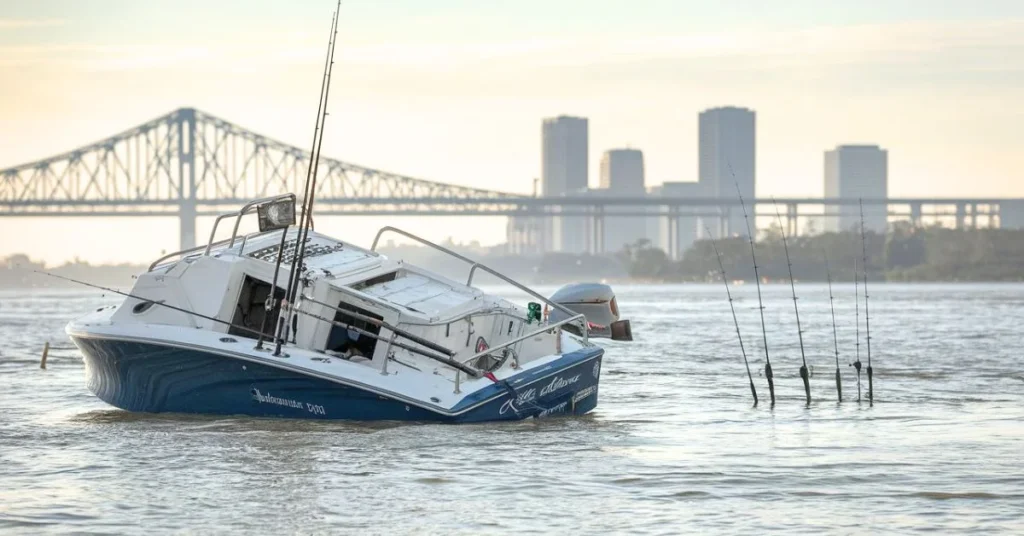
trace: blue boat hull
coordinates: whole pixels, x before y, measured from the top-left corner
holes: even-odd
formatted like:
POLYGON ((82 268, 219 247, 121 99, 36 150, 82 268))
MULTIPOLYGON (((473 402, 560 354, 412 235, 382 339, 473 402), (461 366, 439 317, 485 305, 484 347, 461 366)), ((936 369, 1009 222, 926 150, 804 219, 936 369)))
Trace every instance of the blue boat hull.
POLYGON ((102 400, 116 407, 135 412, 211 414, 285 418, 457 422, 512 420, 561 414, 584 414, 596 407, 602 349, 594 347, 567 354, 548 365, 524 372, 474 393, 449 410, 352 385, 348 385, 234 357, 155 343, 71 336, 85 357, 88 388, 102 400))

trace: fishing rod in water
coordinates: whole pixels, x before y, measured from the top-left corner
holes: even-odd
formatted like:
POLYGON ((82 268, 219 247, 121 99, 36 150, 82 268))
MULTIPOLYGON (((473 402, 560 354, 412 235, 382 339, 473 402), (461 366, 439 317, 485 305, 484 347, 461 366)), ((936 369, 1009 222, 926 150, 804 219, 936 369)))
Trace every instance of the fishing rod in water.
POLYGON ((857 374, 858 404, 861 400, 861 374, 862 364, 860 360, 860 347, 859 324, 859 274, 857 262, 855 258, 854 263, 855 302, 855 314, 856 336, 856 359, 852 364, 857 374))
POLYGON ((862 199, 859 200, 861 225, 862 251, 863 258, 864 278, 865 316, 867 359, 867 373, 869 385, 869 403, 873 405, 873 372, 871 362, 871 344, 869 310, 868 278, 865 225, 862 199))
POLYGON ((742 338, 728 281, 720 253, 709 228, 706 224, 705 227, 716 255, 722 280, 725 286, 730 307, 741 351, 748 376, 749 384, 754 401, 754 406, 758 405, 758 399, 749 364, 742 338))
POLYGON ((802 332, 797 303, 797 297, 795 291, 795 285, 792 270, 792 265, 788 250, 788 246, 785 231, 782 225, 781 214, 779 211, 777 203, 774 199, 772 200, 776 213, 783 242, 789 277, 791 285, 792 297, 797 325, 802 362, 799 373, 804 385, 807 405, 810 405, 811 399, 809 384, 809 372, 806 362, 805 351, 802 336, 802 332))
POLYGON ((835 376, 837 391, 838 402, 842 403, 842 394, 841 377, 839 359, 838 340, 834 309, 834 298, 832 290, 832 284, 827 254, 823 249, 823 255, 826 271, 828 285, 834 340, 834 346, 836 362, 836 371, 835 376))
MULTIPOLYGON (((748 215, 745 209, 745 205, 742 194, 739 188, 738 182, 735 182, 736 188, 743 212, 748 239, 750 247, 757 290, 762 331, 765 355, 765 376, 767 380, 769 388, 772 407, 775 403, 775 397, 773 373, 770 361, 764 316, 764 309, 760 285, 760 280, 756 258, 754 242, 748 215)), ((732 172, 731 165, 730 166, 730 172, 732 172)), ((733 174, 734 179, 735 181, 735 174, 733 174)))

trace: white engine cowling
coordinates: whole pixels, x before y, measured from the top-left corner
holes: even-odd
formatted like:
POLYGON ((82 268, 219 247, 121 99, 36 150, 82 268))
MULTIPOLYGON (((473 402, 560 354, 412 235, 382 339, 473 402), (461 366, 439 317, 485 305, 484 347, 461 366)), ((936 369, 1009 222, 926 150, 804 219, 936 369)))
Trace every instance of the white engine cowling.
MULTIPOLYGON (((589 336, 624 341, 632 341, 630 320, 620 319, 620 313, 615 295, 610 286, 597 283, 580 283, 563 286, 550 297, 551 301, 586 317, 588 325, 589 336)), ((550 310, 548 318, 550 322, 557 322, 566 319, 569 315, 558 308, 550 310)), ((565 328, 573 330, 568 324, 565 328)))

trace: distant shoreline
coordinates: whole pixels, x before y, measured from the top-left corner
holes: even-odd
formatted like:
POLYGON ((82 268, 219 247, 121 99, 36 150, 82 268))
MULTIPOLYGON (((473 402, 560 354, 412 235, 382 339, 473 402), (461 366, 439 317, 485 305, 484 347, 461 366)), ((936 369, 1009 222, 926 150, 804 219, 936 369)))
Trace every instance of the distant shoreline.
MULTIPOLYGON (((979 283, 1024 282, 1024 230, 917 228, 895 223, 887 234, 847 232, 791 237, 788 247, 796 282, 841 284, 866 277, 871 282, 934 283, 979 283)), ((755 282, 749 240, 735 236, 718 239, 714 248, 711 240, 697 240, 675 260, 647 240, 639 240, 613 253, 596 254, 578 253, 510 254, 504 246, 484 247, 475 244, 463 245, 447 242, 443 245, 468 258, 477 259, 512 278, 531 285, 557 285, 575 282, 596 281, 622 285, 711 283, 721 281, 719 259, 729 281, 755 282)), ((32 272, 45 271, 103 286, 131 287, 136 276, 148 268, 142 264, 94 265, 77 260, 51 268, 20 253, 0 260, 0 288, 72 288, 73 284, 32 272)), ((460 282, 467 279, 469 264, 424 247, 389 244, 380 249, 383 254, 447 276, 460 282)), ((756 243, 758 274, 766 284, 789 281, 787 259, 778 229, 765 229, 756 243)), ((479 285, 495 284, 498 280, 481 273, 475 282, 479 285)))

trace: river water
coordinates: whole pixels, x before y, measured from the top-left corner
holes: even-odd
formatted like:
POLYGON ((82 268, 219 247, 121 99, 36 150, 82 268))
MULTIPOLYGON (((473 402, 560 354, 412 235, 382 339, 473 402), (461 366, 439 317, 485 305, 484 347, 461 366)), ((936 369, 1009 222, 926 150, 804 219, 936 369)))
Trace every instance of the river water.
MULTIPOLYGON (((1024 533, 1024 285, 874 285, 871 289, 872 358, 876 377, 875 405, 856 402, 854 323, 853 285, 835 287, 845 402, 836 403, 832 331, 826 287, 810 284, 797 286, 814 402, 806 408, 798 372, 800 353, 788 285, 765 286, 767 335, 780 401, 771 408, 764 377, 754 377, 762 403, 753 408, 724 290, 720 285, 618 287, 623 314, 632 317, 635 343, 608 343, 598 409, 586 417, 481 425, 316 422, 127 413, 105 405, 85 390, 82 360, 63 335, 62 326, 74 316, 114 299, 91 291, 5 291, 0 294, 0 532, 13 534, 191 532, 417 534, 620 532, 655 534, 698 532, 750 534, 907 532, 929 529, 960 533, 1024 533), (47 371, 37 366, 44 341, 54 343, 47 371)), ((734 286, 741 327, 755 373, 764 365, 755 287, 734 286)))

